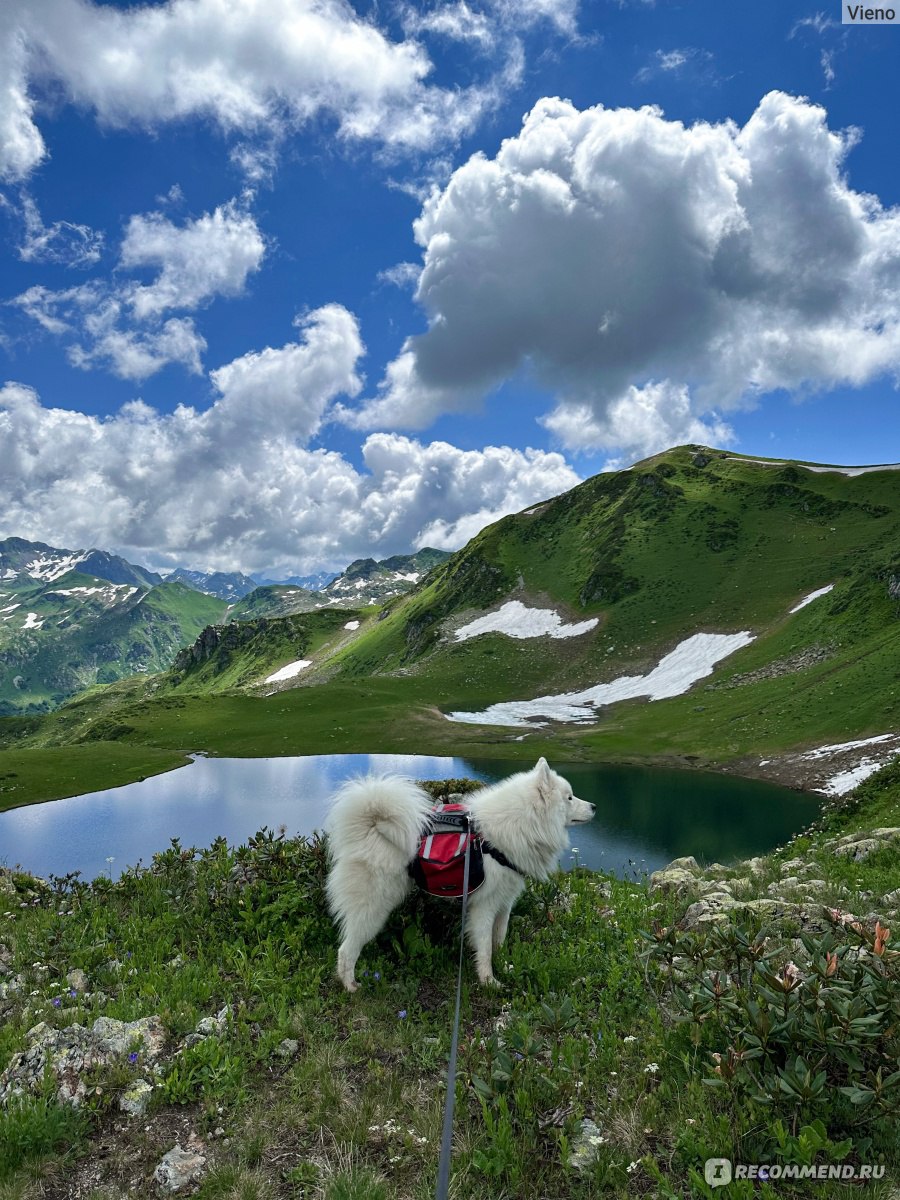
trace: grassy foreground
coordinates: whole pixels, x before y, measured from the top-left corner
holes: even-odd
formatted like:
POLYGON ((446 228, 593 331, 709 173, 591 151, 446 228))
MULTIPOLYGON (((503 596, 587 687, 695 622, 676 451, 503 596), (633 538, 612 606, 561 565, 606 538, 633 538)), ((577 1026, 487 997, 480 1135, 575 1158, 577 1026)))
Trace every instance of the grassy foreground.
MULTIPOLYGON (((837 857, 825 840, 878 826, 900 825, 900 763, 873 777, 789 847, 761 861, 710 870, 742 898, 786 894, 785 869, 819 879, 815 902, 749 911, 703 928, 683 919, 705 884, 666 894, 581 869, 530 886, 514 914, 495 992, 477 990, 470 969, 464 1001, 452 1193, 459 1200, 545 1200, 550 1197, 859 1195, 860 1184, 743 1181, 714 1192, 703 1179, 704 1160, 715 1157, 787 1166, 880 1164, 885 1178, 865 1185, 866 1196, 888 1197, 900 1171, 900 962, 882 925, 900 878, 900 842, 887 843, 860 863, 837 857)), ((360 993, 348 997, 332 979, 336 941, 323 904, 325 844, 263 833, 236 850, 219 841, 203 851, 173 847, 118 881, 0 877, 0 1071, 7 1069, 35 1026, 91 1025, 100 1016, 131 1020, 158 1014, 166 1034, 165 1050, 155 1068, 137 1040, 112 1068, 82 1072, 88 1094, 79 1110, 57 1104, 53 1078, 0 1109, 0 1200, 117 1200, 126 1194, 155 1195, 152 1170, 176 1141, 200 1147, 207 1163, 193 1192, 204 1200, 316 1197, 325 1200, 426 1200, 434 1191, 456 962, 456 909, 414 898, 362 957, 360 993), (140 1076, 154 1084, 149 1109, 138 1118, 123 1115, 118 1102, 140 1076), (217 1012, 225 1017, 209 1037, 194 1033, 217 1012)))

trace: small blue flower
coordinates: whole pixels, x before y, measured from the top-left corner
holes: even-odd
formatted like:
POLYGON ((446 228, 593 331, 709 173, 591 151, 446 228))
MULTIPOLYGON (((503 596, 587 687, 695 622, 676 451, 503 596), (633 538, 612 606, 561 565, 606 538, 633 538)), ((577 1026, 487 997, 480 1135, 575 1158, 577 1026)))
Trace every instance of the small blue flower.
POLYGON ((407 1009, 401 1009, 398 1014, 399 1019, 406 1019, 407 1015, 407 1009))
POLYGON ((138 1058, 137 1052, 133 1052, 129 1054, 128 1059, 130 1063, 135 1063, 138 1058))
POLYGON ((70 988, 69 994, 71 998, 75 998, 77 996, 77 992, 74 988, 70 988))
POLYGON ((364 970, 363 972, 363 976, 366 977, 367 977, 369 973, 368 970, 364 970))
POLYGON ((59 1007, 61 1004, 61 997, 53 997, 52 1003, 54 1007, 59 1007))
POLYGON ((374 973, 374 978, 377 982, 378 981, 382 978, 380 972, 376 971, 374 973))

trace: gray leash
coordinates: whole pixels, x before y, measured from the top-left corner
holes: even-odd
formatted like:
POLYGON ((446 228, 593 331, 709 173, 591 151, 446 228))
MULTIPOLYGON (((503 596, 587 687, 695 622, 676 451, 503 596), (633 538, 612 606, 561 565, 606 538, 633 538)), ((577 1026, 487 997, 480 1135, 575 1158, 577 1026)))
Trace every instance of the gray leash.
POLYGON ((452 1137, 455 1100, 455 1089, 462 983, 465 949, 464 939, 468 894, 470 852, 470 841, 467 837, 464 865, 459 964, 454 1018, 450 1053, 447 1072, 447 1085, 436 1195, 436 1200, 447 1200, 449 1192, 449 1179, 452 1150, 452 1137))

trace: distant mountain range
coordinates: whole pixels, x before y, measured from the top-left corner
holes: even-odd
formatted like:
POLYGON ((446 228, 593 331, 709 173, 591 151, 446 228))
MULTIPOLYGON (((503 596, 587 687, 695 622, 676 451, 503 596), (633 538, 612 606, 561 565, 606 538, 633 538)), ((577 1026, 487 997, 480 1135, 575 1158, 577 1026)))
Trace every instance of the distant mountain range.
POLYGON ((284 616, 326 608, 360 608, 409 591, 429 568, 449 556, 443 551, 427 550, 378 562, 370 559, 356 561, 340 576, 329 573, 306 577, 308 582, 324 582, 320 591, 292 582, 264 584, 243 573, 201 572, 180 568, 164 576, 101 549, 69 550, 12 537, 0 541, 0 715, 48 710, 86 688, 138 674, 153 673, 170 667, 178 650, 192 643, 206 626, 284 616))

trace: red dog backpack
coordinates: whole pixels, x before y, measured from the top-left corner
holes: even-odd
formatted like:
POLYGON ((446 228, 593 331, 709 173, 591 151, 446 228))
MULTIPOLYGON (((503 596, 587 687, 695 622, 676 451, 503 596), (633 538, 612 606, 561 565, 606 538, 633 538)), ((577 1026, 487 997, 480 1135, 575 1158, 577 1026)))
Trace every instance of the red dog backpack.
POLYGON ((407 870, 418 887, 432 895, 443 898, 460 899, 463 894, 466 846, 469 846, 469 896, 478 889, 484 881, 482 838, 470 830, 469 811, 464 804, 435 805, 415 857, 407 870))

